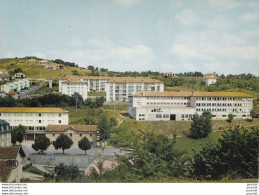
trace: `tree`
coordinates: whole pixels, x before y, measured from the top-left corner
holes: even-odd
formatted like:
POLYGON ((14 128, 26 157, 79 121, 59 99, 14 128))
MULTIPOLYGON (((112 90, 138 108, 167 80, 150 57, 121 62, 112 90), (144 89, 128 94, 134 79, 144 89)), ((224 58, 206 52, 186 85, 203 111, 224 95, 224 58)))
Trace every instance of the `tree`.
POLYGON ((230 123, 233 121, 234 117, 234 116, 231 112, 229 115, 228 113, 228 117, 227 121, 230 123))
POLYGON ((256 112, 253 108, 250 112, 251 118, 252 116, 252 119, 256 118, 256 112))
POLYGON ((16 144, 17 140, 17 136, 16 131, 12 131, 11 134, 11 142, 14 146, 16 144))
POLYGON ((190 129, 191 137, 195 139, 198 139, 209 136, 207 135, 212 132, 212 126, 211 119, 212 117, 210 112, 208 111, 204 111, 200 117, 198 114, 195 114, 193 117, 193 122, 190 129))
POLYGON ((98 124, 99 136, 100 134, 99 141, 100 141, 104 143, 104 148, 105 146, 105 142, 109 139, 110 135, 111 128, 109 122, 107 118, 107 116, 103 116, 99 123, 98 124))
POLYGON ((50 139, 45 136, 41 136, 35 139, 35 143, 31 145, 33 146, 32 147, 35 151, 39 151, 40 150, 43 154, 43 151, 48 150, 46 149, 50 146, 51 142, 50 144, 50 139))
POLYGON ((62 163, 57 166, 55 166, 54 171, 53 169, 56 181, 75 181, 75 179, 80 178, 82 175, 78 167, 79 166, 72 166, 74 165, 68 166, 67 166, 62 163))
POLYGON ((76 106, 76 104, 79 109, 83 104, 84 101, 82 97, 79 93, 75 92, 71 97, 71 102, 70 102, 72 106, 76 106))
POLYGON ((67 149, 68 149, 72 146, 73 142, 71 138, 70 138, 66 135, 65 134, 61 134, 56 140, 54 145, 55 149, 59 149, 59 148, 63 150, 63 154, 64 154, 64 150, 67 149))
POLYGON ((14 145, 17 141, 21 144, 23 141, 27 132, 26 129, 26 127, 22 125, 17 126, 19 127, 14 127, 13 129, 14 133, 13 134, 12 143, 14 143, 14 145))
POLYGON ((91 148, 91 144, 87 137, 83 137, 78 143, 78 146, 80 149, 85 151, 85 155, 86 155, 86 151, 90 149, 91 148))

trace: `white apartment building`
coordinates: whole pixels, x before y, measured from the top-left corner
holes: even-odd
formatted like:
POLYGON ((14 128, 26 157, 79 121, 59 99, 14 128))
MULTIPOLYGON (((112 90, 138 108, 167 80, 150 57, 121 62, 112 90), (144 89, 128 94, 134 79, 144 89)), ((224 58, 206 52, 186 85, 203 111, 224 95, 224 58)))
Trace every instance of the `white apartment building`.
POLYGON ((203 76, 203 80, 206 82, 206 86, 208 86, 212 84, 216 83, 217 79, 217 76, 213 73, 208 73, 203 76))
POLYGON ((87 99, 87 88, 88 88, 86 83, 81 81, 75 80, 67 80, 69 81, 61 82, 61 90, 62 94, 69 95, 67 96, 71 96, 75 93, 79 93, 82 97, 84 101, 85 100, 87 99))
POLYGON ((119 77, 111 79, 106 83, 106 101, 109 102, 115 101, 118 102, 128 101, 128 97, 129 95, 133 95, 138 92, 143 91, 152 91, 163 92, 164 90, 164 83, 161 81, 155 79, 139 77, 119 77))
POLYGON ((193 114, 197 114, 201 115, 203 111, 211 111, 213 119, 228 119, 228 114, 232 113, 236 119, 245 119, 250 118, 250 112, 252 108, 252 98, 250 95, 240 92, 193 92, 195 93, 187 92, 151 92, 145 91, 143 92, 139 92, 134 95, 129 96, 129 105, 128 112, 131 117, 136 120, 158 121, 163 120, 191 120, 193 114))
POLYGON ((5 121, 0 119, 0 146, 11 146, 11 131, 12 131, 10 126, 8 122, 5 121))
POLYGON ((29 88, 30 86, 30 81, 27 79, 19 79, 21 80, 17 80, 13 82, 4 84, 5 85, 1 85, 1 89, 0 91, 2 91, 6 93, 8 93, 12 91, 20 92, 23 89, 29 88))
POLYGON ((12 128, 16 126, 22 125, 27 127, 27 138, 28 140, 32 140, 36 138, 37 136, 45 134, 45 129, 49 124, 58 125, 68 125, 69 121, 69 114, 67 110, 59 108, 43 107, 0 107, 0 119, 4 120, 9 123, 12 128))

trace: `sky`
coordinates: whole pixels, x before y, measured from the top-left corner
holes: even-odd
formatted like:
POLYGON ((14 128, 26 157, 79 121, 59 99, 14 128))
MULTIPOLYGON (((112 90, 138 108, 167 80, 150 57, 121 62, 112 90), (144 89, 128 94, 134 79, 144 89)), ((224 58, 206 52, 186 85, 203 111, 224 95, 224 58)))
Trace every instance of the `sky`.
POLYGON ((149 70, 163 72, 180 72, 199 71, 203 73, 214 72, 221 74, 232 74, 251 73, 259 76, 259 0, 97 0, 0 0, 0 58, 35 56, 51 60, 58 59, 75 63, 83 67, 90 65, 97 67, 107 68, 114 71, 145 71, 149 70))

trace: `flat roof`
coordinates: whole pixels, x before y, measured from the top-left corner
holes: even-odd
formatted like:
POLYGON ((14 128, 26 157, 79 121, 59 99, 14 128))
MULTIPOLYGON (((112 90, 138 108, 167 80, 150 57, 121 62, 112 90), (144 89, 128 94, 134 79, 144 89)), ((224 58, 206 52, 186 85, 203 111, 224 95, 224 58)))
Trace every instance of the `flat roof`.
POLYGON ((51 107, 50 107, 0 107, 0 113, 67 113, 70 112, 64 109, 51 107))
POLYGON ((132 95, 130 96, 137 97, 175 97, 245 97, 252 98, 252 96, 248 94, 241 92, 192 92, 187 92, 183 91, 177 92, 169 92, 167 91, 163 92, 159 92, 143 91, 145 92, 140 91, 142 92, 138 92, 134 95, 132 95))
POLYGON ((111 79, 107 82, 116 83, 163 83, 163 82, 159 80, 146 77, 115 77, 111 79))

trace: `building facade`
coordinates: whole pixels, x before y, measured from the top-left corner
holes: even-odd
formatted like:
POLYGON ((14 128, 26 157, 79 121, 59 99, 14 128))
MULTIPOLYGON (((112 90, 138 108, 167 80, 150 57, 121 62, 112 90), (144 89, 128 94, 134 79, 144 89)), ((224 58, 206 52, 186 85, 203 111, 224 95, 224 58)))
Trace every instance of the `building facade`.
POLYGON ((5 121, 0 119, 0 146, 11 146, 11 133, 12 131, 9 123, 5 121))
POLYGON ((25 74, 20 72, 21 73, 16 73, 15 75, 15 79, 22 79, 26 78, 25 74))
POLYGON ((138 92, 143 91, 150 91, 163 92, 164 90, 164 83, 161 81, 154 79, 149 78, 133 77, 116 77, 118 78, 110 79, 106 84, 106 101, 109 102, 113 102, 113 101, 117 102, 121 102, 128 101, 128 97, 129 95, 133 95, 138 92))
POLYGON ((75 80, 67 80, 69 81, 61 82, 61 93, 66 95, 71 96, 75 93, 77 93, 81 95, 84 101, 85 100, 87 99, 87 90, 88 88, 87 83, 81 81, 75 80))
POLYGON ((203 76, 203 80, 206 82, 206 86, 208 86, 212 84, 216 83, 217 79, 217 76, 213 73, 208 73, 203 76))
POLYGON ((11 91, 19 92, 24 89, 28 89, 30 86, 30 81, 27 79, 19 79, 21 80, 17 80, 13 82, 4 84, 5 85, 1 85, 1 91, 5 92, 6 93, 13 92, 11 91))
POLYGON ((0 69, 0 80, 4 81, 8 81, 9 79, 9 74, 7 70, 5 69, 0 69))
POLYGON ((233 114, 236 119, 245 119, 250 118, 250 112, 252 108, 252 98, 250 95, 240 92, 173 92, 149 92, 139 92, 134 95, 129 96, 129 105, 128 112, 131 117, 136 120, 158 121, 163 120, 191 120, 193 115, 197 113, 197 114, 201 115, 203 111, 210 111, 212 115, 213 119, 227 119, 229 113, 233 114))
POLYGON ((53 124, 67 125, 69 122, 69 114, 67 110, 59 108, 55 108, 29 107, 0 107, 0 119, 4 120, 10 124, 11 128, 21 125, 25 126, 27 129, 27 134, 26 139, 31 140, 33 140, 37 137, 45 134, 45 130, 48 124, 53 124))
POLYGON ((164 78, 175 78, 176 77, 175 73, 171 72, 165 72, 164 74, 163 72, 164 78))
POLYGON ((83 137, 87 137, 88 139, 92 144, 92 145, 96 145, 97 139, 97 125, 48 125, 46 129, 46 137, 48 137, 53 145, 55 142, 55 141, 60 134, 64 134, 71 138, 73 142, 74 145, 78 145, 78 143, 83 137))

